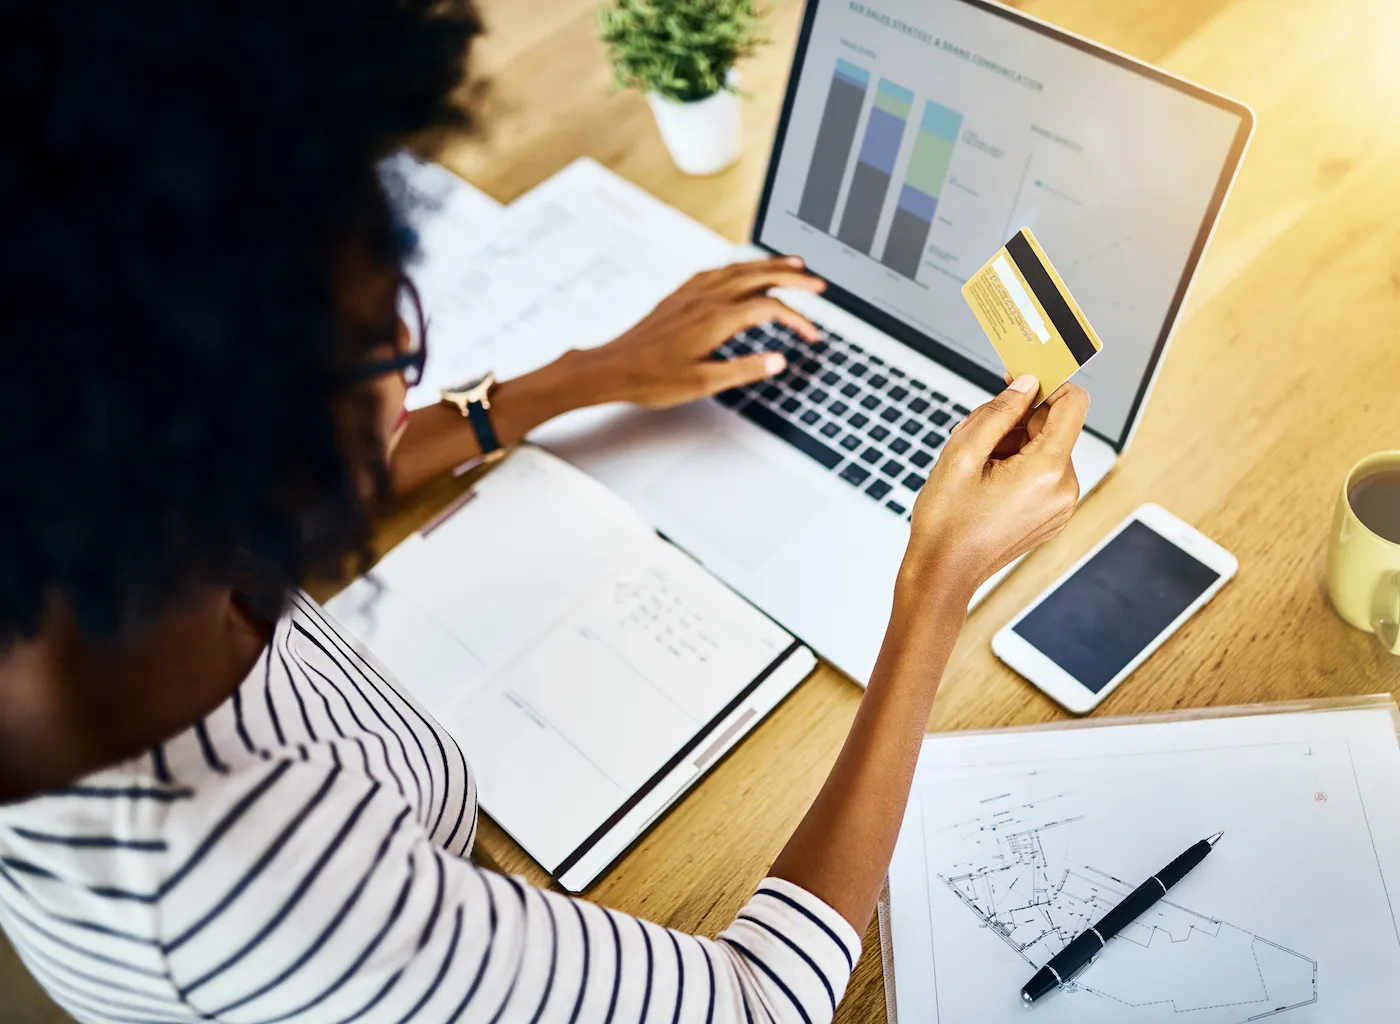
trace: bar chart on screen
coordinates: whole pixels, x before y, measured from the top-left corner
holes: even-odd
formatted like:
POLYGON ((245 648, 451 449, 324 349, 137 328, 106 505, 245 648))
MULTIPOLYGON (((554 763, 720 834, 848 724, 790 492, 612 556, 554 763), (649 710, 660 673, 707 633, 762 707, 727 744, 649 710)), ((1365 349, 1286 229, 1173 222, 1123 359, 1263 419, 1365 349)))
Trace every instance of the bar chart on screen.
POLYGON ((890 186, 910 112, 914 102, 914 93, 882 77, 877 88, 873 108, 870 112, 837 236, 841 241, 865 254, 870 254, 890 186))
POLYGON ((925 105, 916 141, 887 240, 882 260, 886 266, 910 278, 917 276, 962 123, 961 114, 930 100, 925 105))
POLYGON ((836 65, 798 212, 800 220, 824 232, 830 231, 838 198, 870 82, 870 72, 839 58, 836 65))
POLYGON ((832 237, 851 250, 884 266, 887 270, 917 285, 938 209, 963 126, 963 114, 931 98, 923 101, 909 88, 840 57, 835 64, 795 217, 809 227, 832 237))

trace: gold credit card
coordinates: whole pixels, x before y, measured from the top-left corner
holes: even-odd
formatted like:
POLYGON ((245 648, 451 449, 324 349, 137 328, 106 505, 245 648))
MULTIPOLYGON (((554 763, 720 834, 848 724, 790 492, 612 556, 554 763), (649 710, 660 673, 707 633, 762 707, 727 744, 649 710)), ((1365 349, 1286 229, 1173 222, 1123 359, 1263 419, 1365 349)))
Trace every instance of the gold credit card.
POLYGON ((1103 348, 1102 344, 1029 228, 1023 228, 962 286, 962 294, 1013 378, 1031 372, 1041 384, 1034 405, 1039 405, 1103 348))

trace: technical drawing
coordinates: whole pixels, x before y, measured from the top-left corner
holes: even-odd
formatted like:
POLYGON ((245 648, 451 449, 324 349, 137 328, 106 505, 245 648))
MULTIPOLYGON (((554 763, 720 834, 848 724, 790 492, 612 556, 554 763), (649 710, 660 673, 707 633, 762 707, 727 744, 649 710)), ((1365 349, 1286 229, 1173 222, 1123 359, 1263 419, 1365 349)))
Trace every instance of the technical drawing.
MULTIPOLYGON (((1090 1021, 1175 1022, 1182 1024, 1242 1024, 1280 1015, 1318 1001, 1318 962, 1238 926, 1164 899, 1113 939, 1101 955, 1059 993, 1090 1021)), ((1071 838, 1078 817, 1064 815, 1073 794, 1063 793, 996 811, 946 828, 960 852, 950 871, 938 876, 989 931, 1016 951, 1032 973, 1123 898, 1142 880, 1128 882, 1073 858, 1071 838)))

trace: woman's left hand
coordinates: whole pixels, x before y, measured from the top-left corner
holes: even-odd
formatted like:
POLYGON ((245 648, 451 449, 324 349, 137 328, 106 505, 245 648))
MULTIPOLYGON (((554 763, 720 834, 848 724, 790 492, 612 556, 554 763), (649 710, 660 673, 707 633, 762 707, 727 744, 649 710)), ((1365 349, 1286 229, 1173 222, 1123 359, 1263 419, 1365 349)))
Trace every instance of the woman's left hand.
POLYGON ((785 325, 810 342, 818 341, 821 332, 812 322, 767 292, 778 287, 820 293, 826 282, 804 271, 801 258, 786 257, 737 264, 697 274, 664 300, 649 315, 617 339, 601 347, 572 355, 576 361, 589 363, 589 375, 604 392, 603 401, 623 401, 654 409, 671 407, 771 377, 785 369, 786 362, 780 353, 755 354, 721 362, 712 358, 716 349, 736 334, 772 320, 785 325))

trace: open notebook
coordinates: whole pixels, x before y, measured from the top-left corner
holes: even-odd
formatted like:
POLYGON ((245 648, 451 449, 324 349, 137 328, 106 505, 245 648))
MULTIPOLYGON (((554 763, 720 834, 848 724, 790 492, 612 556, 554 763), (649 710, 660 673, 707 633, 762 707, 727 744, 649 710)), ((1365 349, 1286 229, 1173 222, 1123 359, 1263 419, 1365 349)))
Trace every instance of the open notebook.
POLYGON ((489 474, 457 505, 401 544, 327 605, 331 612, 367 645, 459 742, 478 776, 483 809, 569 891, 583 891, 816 666, 812 652, 658 535, 631 507, 591 478, 538 448, 522 447, 489 474))

